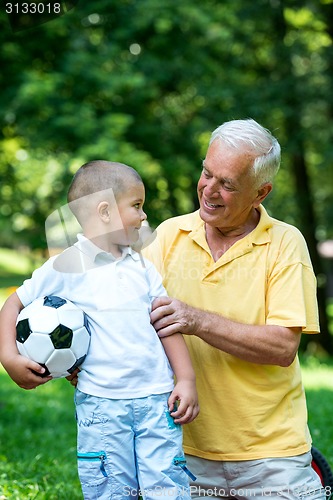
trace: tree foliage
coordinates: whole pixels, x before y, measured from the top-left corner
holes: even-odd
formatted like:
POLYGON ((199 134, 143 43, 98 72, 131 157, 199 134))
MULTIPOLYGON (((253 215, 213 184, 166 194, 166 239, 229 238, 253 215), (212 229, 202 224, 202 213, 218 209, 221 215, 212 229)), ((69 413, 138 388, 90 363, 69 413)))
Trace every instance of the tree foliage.
POLYGON ((45 246, 43 224, 49 213, 65 201, 66 188, 74 171, 85 161, 101 158, 124 162, 138 169, 144 179, 147 190, 146 209, 152 226, 173 215, 196 208, 196 184, 211 131, 223 121, 235 118, 252 117, 274 132, 283 148, 283 164, 267 206, 274 215, 298 226, 305 234, 318 275, 323 273, 316 251, 317 239, 333 238, 333 212, 332 208, 333 174, 332 124, 333 98, 331 90, 333 74, 332 28, 333 0, 238 0, 164 1, 144 0, 94 1, 80 0, 75 7, 64 15, 41 25, 13 32, 5 13, 0 17, 1 63, 1 94, 0 177, 2 245, 11 245, 24 242, 33 247, 45 246))

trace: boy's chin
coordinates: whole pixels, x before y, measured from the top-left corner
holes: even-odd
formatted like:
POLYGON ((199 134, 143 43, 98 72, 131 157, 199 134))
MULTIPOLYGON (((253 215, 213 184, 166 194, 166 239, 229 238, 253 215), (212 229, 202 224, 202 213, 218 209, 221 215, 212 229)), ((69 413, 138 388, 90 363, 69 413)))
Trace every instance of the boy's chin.
POLYGON ((127 245, 132 246, 140 243, 140 237, 139 232, 138 230, 134 230, 134 231, 127 235, 127 241, 128 241, 127 245))
POLYGON ((134 230, 129 233, 128 233, 118 240, 118 245, 125 246, 131 246, 136 244, 139 240, 139 234, 138 230, 134 230))
POLYGON ((116 245, 123 246, 128 246, 133 244, 138 241, 139 237, 139 231, 136 229, 126 232, 126 233, 122 230, 116 231, 109 233, 109 241, 116 245))

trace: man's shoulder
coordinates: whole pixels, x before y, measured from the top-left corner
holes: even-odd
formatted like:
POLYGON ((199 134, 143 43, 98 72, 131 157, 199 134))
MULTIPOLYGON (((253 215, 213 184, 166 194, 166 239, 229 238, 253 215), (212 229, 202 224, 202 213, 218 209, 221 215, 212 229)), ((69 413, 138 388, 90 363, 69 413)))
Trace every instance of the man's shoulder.
POLYGON ((306 241, 301 231, 294 225, 278 219, 270 217, 271 222, 271 226, 268 231, 269 231, 271 247, 280 258, 288 256, 289 261, 302 262, 307 265, 310 265, 310 257, 306 241))
POLYGON ((270 232, 271 236, 277 239, 285 238, 289 239, 304 240, 304 238, 300 230, 295 226, 289 223, 273 217, 269 215, 264 207, 261 207, 261 228, 270 232))
POLYGON ((189 233, 199 224, 201 220, 198 212, 195 212, 187 214, 173 217, 162 222, 156 229, 156 238, 147 246, 143 249, 143 253, 148 259, 152 261, 160 272, 162 268, 162 262, 166 254, 178 239, 179 235, 189 233))
POLYGON ((302 241, 304 240, 304 237, 300 230, 295 226, 291 224, 284 221, 282 221, 278 219, 272 218, 272 231, 274 235, 274 233, 281 238, 282 237, 286 239, 288 239, 302 241))
POLYGON ((199 214, 199 210, 194 212, 189 213, 182 215, 176 216, 166 220, 159 225, 157 229, 158 232, 175 232, 181 230, 190 232, 199 224, 202 222, 199 214))

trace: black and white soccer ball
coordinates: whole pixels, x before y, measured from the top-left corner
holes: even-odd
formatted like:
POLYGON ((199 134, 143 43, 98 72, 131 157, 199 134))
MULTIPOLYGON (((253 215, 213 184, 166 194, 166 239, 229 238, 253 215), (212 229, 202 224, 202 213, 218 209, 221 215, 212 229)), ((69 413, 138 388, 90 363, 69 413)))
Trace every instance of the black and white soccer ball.
POLYGON ((63 298, 55 296, 46 296, 35 300, 21 311, 18 317, 16 327, 16 334, 17 346, 20 354, 42 365, 46 370, 42 376, 50 375, 54 378, 61 378, 69 375, 82 364, 87 354, 90 342, 90 334, 85 313, 71 302, 63 298))

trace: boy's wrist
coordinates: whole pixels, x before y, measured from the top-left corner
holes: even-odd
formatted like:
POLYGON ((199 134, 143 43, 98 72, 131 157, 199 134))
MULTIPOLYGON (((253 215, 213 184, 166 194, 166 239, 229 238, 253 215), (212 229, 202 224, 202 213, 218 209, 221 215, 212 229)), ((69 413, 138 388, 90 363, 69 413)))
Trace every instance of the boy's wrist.
POLYGON ((12 351, 3 353, 2 354, 0 357, 0 362, 6 370, 8 365, 9 366, 10 366, 17 363, 16 362, 17 356, 21 356, 20 355, 17 349, 13 349, 12 351))
POLYGON ((185 384, 190 385, 194 387, 196 387, 196 381, 194 377, 194 379, 190 378, 182 378, 180 379, 176 379, 175 386, 179 385, 180 384, 185 384))

